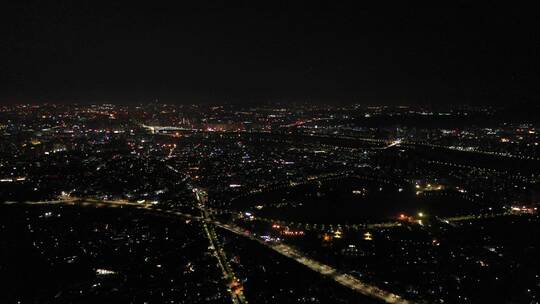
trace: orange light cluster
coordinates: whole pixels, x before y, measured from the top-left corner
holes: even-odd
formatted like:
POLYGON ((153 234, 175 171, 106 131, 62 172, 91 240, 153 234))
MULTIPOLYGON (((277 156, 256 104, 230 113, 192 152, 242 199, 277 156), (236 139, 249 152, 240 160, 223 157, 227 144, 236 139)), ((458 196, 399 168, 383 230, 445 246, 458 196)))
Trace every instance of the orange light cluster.
POLYGON ((411 216, 407 215, 403 213, 402 212, 399 216, 399 220, 406 221, 412 221, 415 219, 411 216))
MULTIPOLYGON (((408 215, 403 213, 401 213, 398 217, 397 219, 404 222, 414 223, 418 223, 418 220, 413 216, 408 215)), ((420 213, 419 217, 422 217, 423 215, 424 214, 420 213)))
POLYGON ((304 232, 303 231, 299 231, 285 230, 286 231, 282 231, 282 234, 289 236, 300 236, 304 235, 304 232))
POLYGON ((537 207, 527 206, 512 206, 511 208, 511 212, 515 214, 534 214, 536 213, 538 209, 537 207))
POLYGON ((234 279, 233 281, 232 279, 230 286, 233 292, 237 295, 241 294, 243 291, 243 286, 239 281, 238 279, 234 279))

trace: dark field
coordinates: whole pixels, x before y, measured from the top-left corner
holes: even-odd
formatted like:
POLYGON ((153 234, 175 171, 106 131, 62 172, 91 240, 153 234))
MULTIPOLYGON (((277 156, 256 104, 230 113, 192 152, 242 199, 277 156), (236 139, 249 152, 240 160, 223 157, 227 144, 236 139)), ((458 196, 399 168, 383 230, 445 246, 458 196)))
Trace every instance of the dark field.
POLYGON ((472 213, 479 210, 483 206, 465 199, 455 191, 433 191, 429 194, 417 195, 414 188, 401 188, 395 185, 359 178, 347 178, 329 182, 317 183, 284 188, 239 198, 232 203, 233 207, 242 210, 255 210, 257 216, 296 221, 319 222, 342 222, 379 221, 397 217, 400 213, 413 214, 420 212, 441 217, 472 213), (261 210, 256 210, 255 206, 263 206, 261 210), (359 191, 356 195, 353 191, 359 191))

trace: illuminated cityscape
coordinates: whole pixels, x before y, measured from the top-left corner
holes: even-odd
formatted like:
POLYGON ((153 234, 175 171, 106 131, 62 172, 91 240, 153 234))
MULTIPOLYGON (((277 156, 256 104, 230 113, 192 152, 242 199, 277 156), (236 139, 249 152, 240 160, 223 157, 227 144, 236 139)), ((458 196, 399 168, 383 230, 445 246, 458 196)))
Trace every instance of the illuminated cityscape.
POLYGON ((0 303, 183 303, 249 304, 478 303, 534 304, 540 302, 540 75, 539 10, 513 5, 458 3, 451 5, 362 7, 363 3, 296 1, 180 1, 168 3, 111 0, 103 4, 86 1, 11 1, 0 9, 0 242, 0 303))
POLYGON ((505 116, 505 109, 451 109, 446 112, 430 112, 415 107, 309 106, 181 106, 161 104, 146 106, 44 104, 2 106, 1 185, 4 261, 21 261, 2 264, 3 274, 10 279, 12 299, 47 301, 58 296, 69 301, 108 301, 129 298, 135 301, 174 301, 181 297, 185 302, 256 303, 299 302, 384 302, 391 303, 479 301, 504 297, 509 301, 536 301, 540 281, 537 262, 538 200, 540 137, 538 124, 498 121, 505 116), (374 128, 367 125, 398 115, 410 120, 440 120, 441 113, 460 124, 446 129, 389 124, 374 128), (467 116, 482 115, 492 120, 492 126, 470 127, 467 116), (27 284, 42 286, 26 293, 27 284))

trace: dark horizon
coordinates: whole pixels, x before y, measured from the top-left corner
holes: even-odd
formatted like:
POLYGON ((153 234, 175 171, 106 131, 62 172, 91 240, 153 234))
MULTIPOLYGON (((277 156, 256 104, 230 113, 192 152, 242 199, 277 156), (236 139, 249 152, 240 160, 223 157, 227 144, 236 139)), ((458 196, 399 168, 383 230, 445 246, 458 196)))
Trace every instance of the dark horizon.
POLYGON ((517 103, 535 103, 539 96, 539 55, 538 13, 527 7, 516 8, 460 5, 453 7, 367 9, 348 4, 274 3, 264 6, 243 2, 149 7, 117 2, 100 7, 86 3, 62 3, 55 5, 36 1, 24 4, 12 3, 4 8, 3 43, 0 54, 3 59, 0 65, 0 103, 31 103, 54 102, 142 103, 157 99, 165 103, 219 103, 318 102, 335 103, 437 105, 453 104, 510 105, 517 103))

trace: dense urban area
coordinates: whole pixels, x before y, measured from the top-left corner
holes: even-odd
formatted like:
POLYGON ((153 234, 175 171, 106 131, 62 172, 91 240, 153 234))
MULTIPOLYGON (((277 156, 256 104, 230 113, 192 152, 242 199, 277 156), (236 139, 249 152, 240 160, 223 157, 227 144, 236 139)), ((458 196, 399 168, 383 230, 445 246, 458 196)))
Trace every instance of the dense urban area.
POLYGON ((2 303, 331 303, 537 303, 540 299, 540 220, 537 209, 540 202, 540 124, 535 112, 513 107, 449 106, 383 106, 311 104, 223 105, 169 105, 155 101, 144 105, 78 104, 0 105, 0 286, 2 303))

